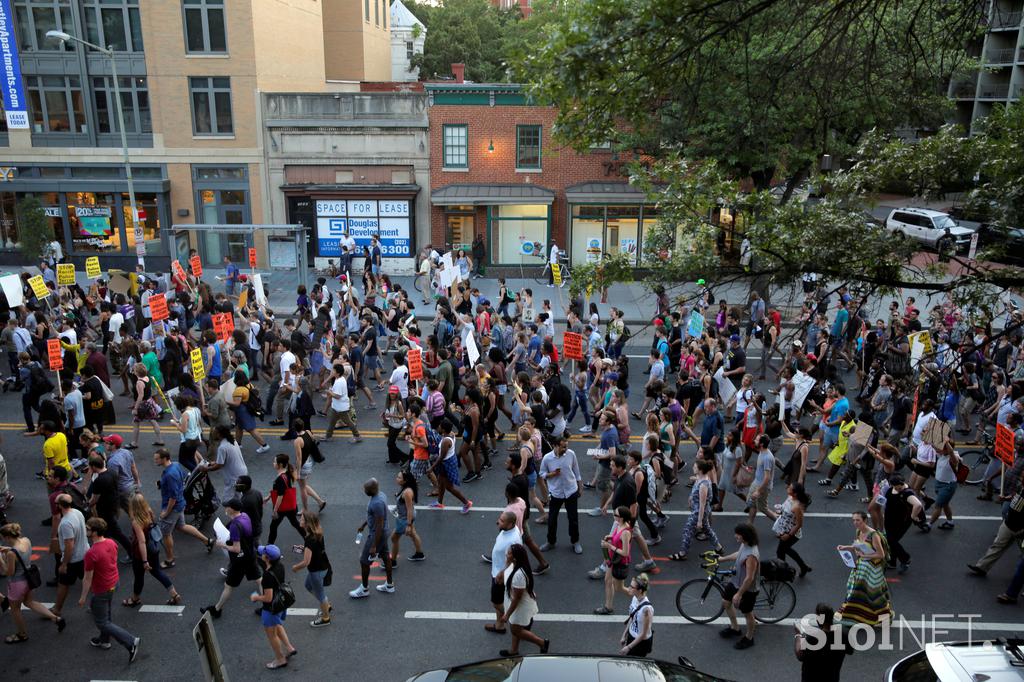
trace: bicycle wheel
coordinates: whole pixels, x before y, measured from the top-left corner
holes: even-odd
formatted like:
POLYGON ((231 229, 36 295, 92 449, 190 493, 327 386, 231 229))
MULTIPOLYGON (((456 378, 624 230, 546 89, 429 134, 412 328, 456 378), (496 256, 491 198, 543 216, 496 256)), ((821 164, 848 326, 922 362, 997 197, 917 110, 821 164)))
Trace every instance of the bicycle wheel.
POLYGON ((722 603, 723 597, 722 588, 718 583, 706 578, 696 578, 684 583, 679 589, 676 596, 676 605, 679 612, 685 619, 697 624, 706 624, 718 618, 724 610, 722 603))
POLYGON ((539 274, 535 275, 534 279, 537 284, 544 285, 548 284, 549 264, 545 262, 543 267, 539 274))
POLYGON ((423 292, 425 287, 427 283, 427 277, 422 274, 418 274, 414 277, 413 286, 417 292, 423 292))
POLYGON ((963 462, 969 469, 968 475, 964 483, 971 485, 977 485, 982 482, 986 468, 990 460, 988 450, 972 449, 959 453, 963 462))
POLYGON ((753 612, 755 619, 762 623, 777 623, 790 615, 795 608, 796 600, 795 591, 789 583, 772 581, 766 581, 761 583, 761 589, 755 602, 753 612))

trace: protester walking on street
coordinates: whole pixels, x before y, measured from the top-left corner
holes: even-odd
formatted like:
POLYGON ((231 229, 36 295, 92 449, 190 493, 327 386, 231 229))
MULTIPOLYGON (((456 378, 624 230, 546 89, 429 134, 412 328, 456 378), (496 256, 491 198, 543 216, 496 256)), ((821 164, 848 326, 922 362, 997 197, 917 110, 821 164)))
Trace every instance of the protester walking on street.
POLYGON ((327 504, 326 500, 309 485, 309 478, 313 470, 315 463, 324 459, 314 435, 306 426, 306 422, 299 417, 291 421, 291 431, 297 435, 293 442, 295 457, 294 465, 298 475, 298 484, 303 510, 308 509, 308 500, 311 496, 318 504, 318 512, 322 512, 327 504))
POLYGON ((647 573, 642 573, 632 578, 627 587, 627 592, 631 597, 631 601, 624 631, 620 640, 621 649, 620 654, 628 656, 645 657, 652 652, 653 644, 653 625, 654 609, 648 597, 649 579, 647 573))
POLYGON ((855 539, 851 545, 838 545, 836 550, 849 552, 853 555, 855 563, 848 580, 846 598, 839 612, 843 623, 852 626, 859 623, 872 627, 879 626, 892 617, 892 612, 890 592, 884 573, 885 558, 884 540, 880 534, 868 525, 868 517, 865 512, 857 511, 852 514, 852 520, 855 531, 855 539))
POLYGON ((416 513, 414 505, 418 502, 418 486, 415 478, 409 470, 402 470, 397 475, 395 481, 399 486, 399 490, 396 495, 395 512, 396 519, 395 528, 391 536, 391 558, 392 566, 398 560, 400 539, 404 536, 410 537, 414 545, 415 552, 409 557, 410 561, 421 561, 425 559, 420 538, 414 526, 416 513))
POLYGON ((539 475, 547 482, 550 496, 548 517, 547 540, 540 549, 545 552, 553 548, 557 542, 557 528, 560 509, 565 506, 568 519, 569 537, 575 554, 582 554, 583 550, 579 540, 578 502, 581 477, 575 453, 568 448, 568 437, 564 435, 555 440, 553 450, 543 456, 539 475))
POLYGON ((633 533, 633 519, 628 506, 618 506, 614 512, 614 522, 611 532, 602 539, 601 546, 605 558, 604 587, 604 603, 602 607, 594 609, 594 613, 600 615, 608 615, 614 612, 613 604, 615 592, 626 592, 623 586, 624 582, 628 576, 631 558, 630 546, 633 533))
POLYGON ((735 561, 735 572, 724 590, 722 603, 731 624, 720 632, 723 639, 742 635, 733 647, 737 649, 745 649, 754 645, 754 635, 757 625, 753 612, 759 589, 759 557, 758 536, 753 524, 738 524, 734 530, 734 536, 740 546, 736 553, 720 557, 719 562, 735 561), (741 633, 736 614, 737 609, 743 614, 745 621, 745 631, 741 633))
POLYGON ((517 543, 509 546, 506 551, 505 567, 501 575, 503 590, 502 614, 499 618, 499 623, 508 623, 511 632, 512 642, 510 648, 500 650, 499 655, 506 657, 518 655, 520 641, 524 639, 538 646, 542 655, 549 652, 550 640, 541 638, 532 631, 534 618, 538 612, 537 598, 534 589, 534 580, 525 546, 517 543))
MULTIPOLYGON (((5 638, 5 643, 10 644, 22 643, 28 640, 28 635, 21 609, 23 605, 30 610, 50 620, 57 626, 58 632, 62 632, 66 626, 64 618, 48 609, 34 599, 33 592, 39 585, 39 574, 38 568, 32 565, 32 541, 21 534, 21 526, 17 523, 8 523, 0 527, 0 568, 0 573, 8 577, 6 599, 9 601, 13 620, 17 629, 15 633, 5 638)), ((113 550, 116 574, 116 546, 113 550)))
POLYGON ((974 563, 967 566, 971 573, 978 576, 984 577, 999 558, 1007 549, 1018 544, 1024 534, 1024 490, 1018 490, 1009 501, 1007 510, 993 540, 983 556, 974 563))
POLYGON ((187 475, 185 468, 177 462, 172 462, 170 452, 165 448, 159 448, 153 455, 153 463, 162 469, 161 476, 158 485, 161 496, 161 509, 158 520, 167 557, 159 566, 164 569, 175 568, 173 532, 179 530, 201 541, 210 553, 215 543, 214 538, 205 536, 200 530, 185 522, 184 516, 185 510, 184 488, 187 475))
POLYGON ((298 652, 290 641, 284 626, 287 615, 287 607, 282 608, 278 606, 280 600, 274 599, 285 583, 285 571, 281 561, 281 551, 275 544, 258 546, 256 551, 262 564, 263 575, 260 580, 260 589, 250 595, 250 600, 262 606, 260 613, 262 624, 274 655, 274 660, 264 665, 268 669, 275 669, 287 666, 288 660, 298 652))
POLYGON ((307 574, 304 585, 306 590, 316 598, 321 612, 309 625, 315 628, 331 625, 331 612, 333 608, 326 594, 325 587, 331 584, 333 576, 332 568, 326 552, 324 535, 318 512, 306 509, 302 514, 305 533, 302 559, 291 567, 294 573, 306 568, 307 574))
POLYGON ((776 555, 778 559, 785 561, 787 556, 792 557, 796 562, 800 570, 799 577, 803 577, 812 569, 792 547, 801 539, 806 509, 810 503, 810 499, 801 483, 794 482, 787 487, 787 496, 772 527, 773 531, 779 539, 776 555))
POLYGON ((364 493, 370 498, 367 505, 366 520, 358 529, 356 543, 362 545, 360 558, 361 584, 348 593, 352 599, 366 598, 370 594, 368 587, 370 569, 372 562, 372 557, 384 563, 386 574, 386 583, 376 586, 377 591, 385 593, 395 593, 392 572, 393 566, 387 544, 389 527, 388 520, 389 513, 386 499, 380 491, 377 479, 371 478, 363 484, 364 493))
POLYGON ((893 474, 888 481, 888 486, 883 495, 885 502, 883 515, 885 534, 890 556, 888 561, 891 568, 899 564, 899 574, 905 573, 909 569, 911 558, 909 552, 903 547, 901 540, 915 520, 925 531, 925 510, 922 502, 899 474, 893 474))
POLYGON ((296 491, 294 485, 295 471, 287 454, 279 454, 275 456, 274 467, 276 474, 270 493, 266 500, 272 504, 272 517, 267 544, 275 544, 277 536, 278 528, 283 520, 287 519, 302 537, 304 532, 298 519, 298 506, 296 500, 296 491))
POLYGON ((135 607, 142 604, 141 593, 144 583, 144 578, 147 571, 162 584, 169 594, 167 605, 179 605, 183 599, 176 590, 171 580, 160 567, 159 550, 162 539, 162 532, 148 503, 142 493, 136 493, 130 500, 128 514, 131 524, 133 584, 131 596, 122 601, 122 606, 135 607))
POLYGON ((668 557, 671 561, 681 561, 685 560, 694 536, 699 532, 703 533, 712 544, 716 551, 722 553, 722 547, 711 524, 712 508, 714 501, 713 488, 710 476, 714 467, 712 461, 705 459, 697 459, 692 466, 695 477, 689 500, 689 508, 690 512, 683 530, 680 550, 668 557))
POLYGON ((522 535, 516 525, 516 515, 509 511, 502 511, 496 522, 498 530, 490 555, 490 586, 489 591, 491 604, 495 612, 495 622, 485 624, 484 629, 489 632, 502 634, 506 632, 503 617, 505 612, 504 605, 505 584, 504 571, 509 560, 508 550, 511 546, 522 542, 522 535))
POLYGON ((91 518, 87 523, 87 532, 91 546, 85 556, 85 574, 82 585, 82 592, 78 603, 80 607, 85 605, 87 595, 91 593, 90 610, 100 636, 90 639, 90 645, 105 650, 110 649, 112 638, 125 647, 129 655, 129 663, 133 663, 137 656, 140 643, 140 639, 112 622, 112 606, 113 594, 119 578, 117 563, 117 544, 106 536, 108 524, 101 518, 91 518))
POLYGON ((227 543, 217 541, 216 546, 228 551, 229 563, 227 569, 222 568, 221 573, 225 576, 224 586, 216 604, 200 608, 201 613, 210 612, 214 618, 220 618, 223 608, 234 589, 241 585, 243 579, 253 582, 260 581, 261 573, 256 554, 256 546, 251 519, 242 510, 242 505, 239 499, 235 498, 224 503, 225 512, 229 520, 227 526, 229 535, 227 543))

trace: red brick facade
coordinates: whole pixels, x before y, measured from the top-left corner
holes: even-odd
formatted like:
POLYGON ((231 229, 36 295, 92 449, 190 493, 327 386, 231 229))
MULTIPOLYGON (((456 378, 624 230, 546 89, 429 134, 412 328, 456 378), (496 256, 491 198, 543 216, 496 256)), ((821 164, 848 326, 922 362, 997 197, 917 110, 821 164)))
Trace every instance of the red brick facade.
MULTIPOLYGON (((435 104, 429 106, 430 166, 430 180, 432 192, 452 184, 530 184, 552 190, 555 194, 552 210, 551 235, 564 248, 568 240, 567 228, 568 214, 565 192, 566 187, 585 182, 622 182, 617 163, 613 162, 611 152, 597 151, 581 155, 556 143, 551 136, 556 113, 552 107, 487 104, 435 104), (541 170, 517 171, 515 167, 517 125, 542 125, 541 170), (444 170, 443 128, 445 124, 468 125, 468 169, 464 171, 444 170)), ((434 245, 444 245, 448 240, 446 233, 445 206, 431 206, 431 238, 434 245)), ((476 207, 474 224, 475 232, 487 236, 486 207, 476 207)))

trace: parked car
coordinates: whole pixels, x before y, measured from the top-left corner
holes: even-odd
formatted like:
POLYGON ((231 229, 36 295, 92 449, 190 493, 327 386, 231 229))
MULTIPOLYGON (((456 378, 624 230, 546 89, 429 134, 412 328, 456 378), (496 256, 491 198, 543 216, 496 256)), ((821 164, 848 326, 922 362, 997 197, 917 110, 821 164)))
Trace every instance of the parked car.
POLYGON ((884 678, 885 682, 972 682, 980 680, 998 680, 1002 682, 1024 682, 1024 654, 1021 649, 1024 640, 1016 638, 999 639, 992 640, 976 640, 968 642, 940 643, 929 643, 924 649, 901 660, 887 671, 884 678))
MULTIPOLYGON (((615 656, 585 655, 533 655, 535 656, 498 658, 421 673, 411 678, 406 682, 433 682, 483 680, 490 682, 567 682, 577 680, 591 682, 728 682, 722 678, 702 673, 689 666, 652 659, 615 656)), ((685 659, 681 658, 681 662, 690 663, 685 659)))
POLYGON ((885 225, 887 229, 918 241, 928 247, 944 253, 955 252, 967 252, 973 233, 977 230, 959 225, 949 214, 926 209, 906 207, 892 210, 886 220, 885 225))
POLYGON ((996 255, 991 259, 1000 262, 1015 265, 1024 265, 1024 228, 999 226, 991 224, 984 224, 978 229, 979 239, 979 251, 989 248, 996 248, 996 255))

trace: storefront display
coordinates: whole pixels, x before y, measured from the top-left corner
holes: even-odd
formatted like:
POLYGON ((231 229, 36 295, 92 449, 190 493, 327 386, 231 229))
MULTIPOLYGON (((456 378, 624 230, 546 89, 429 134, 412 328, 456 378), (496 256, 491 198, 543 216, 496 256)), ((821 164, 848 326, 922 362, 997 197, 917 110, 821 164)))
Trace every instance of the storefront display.
POLYGON ((574 264, 596 262, 601 256, 625 254, 634 266, 642 265, 644 239, 649 231, 657 222, 657 210, 652 206, 636 204, 632 205, 577 205, 570 207, 570 256, 574 264))
POLYGON ((524 256, 523 244, 536 242, 543 245, 547 245, 550 222, 550 206, 542 204, 514 204, 491 207, 488 212, 490 239, 490 251, 494 262, 505 264, 516 264, 525 262, 530 265, 536 264, 536 256, 524 256))

